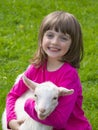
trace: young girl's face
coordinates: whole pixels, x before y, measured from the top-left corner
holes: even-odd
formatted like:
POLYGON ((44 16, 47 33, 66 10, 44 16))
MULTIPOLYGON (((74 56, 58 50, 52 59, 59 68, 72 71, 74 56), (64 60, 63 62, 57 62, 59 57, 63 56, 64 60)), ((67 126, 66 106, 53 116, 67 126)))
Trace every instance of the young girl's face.
POLYGON ((47 54, 48 58, 53 58, 59 60, 63 57, 61 56, 64 56, 68 51, 70 47, 71 43, 71 39, 70 35, 66 33, 66 34, 61 33, 60 31, 58 32, 57 32, 54 30, 49 30, 47 31, 46 31, 43 37, 42 46, 43 49, 46 54, 47 54))

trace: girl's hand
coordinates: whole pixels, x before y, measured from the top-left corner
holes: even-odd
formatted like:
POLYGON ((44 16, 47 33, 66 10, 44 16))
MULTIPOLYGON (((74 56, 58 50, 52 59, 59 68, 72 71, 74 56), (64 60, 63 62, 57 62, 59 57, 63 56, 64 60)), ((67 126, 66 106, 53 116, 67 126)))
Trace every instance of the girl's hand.
POLYGON ((14 119, 9 122, 9 127, 13 130, 19 130, 20 125, 25 121, 23 120, 14 120, 14 119))

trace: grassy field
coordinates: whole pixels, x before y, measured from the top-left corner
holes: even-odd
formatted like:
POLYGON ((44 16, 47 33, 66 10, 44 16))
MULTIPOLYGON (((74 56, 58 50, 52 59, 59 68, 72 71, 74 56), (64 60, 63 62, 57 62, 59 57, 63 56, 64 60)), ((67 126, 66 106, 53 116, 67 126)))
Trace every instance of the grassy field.
MULTIPOLYGON (((83 85, 83 96, 84 94, 83 106, 85 113, 92 125, 93 129, 94 130, 98 130, 98 126, 97 128, 98 122, 98 1, 96 0, 42 0, 2 0, 4 1, 0 1, 0 119, 5 105, 5 99, 6 95, 12 86, 17 75, 24 71, 28 65, 29 64, 29 60, 33 55, 37 47, 37 37, 39 29, 40 23, 44 16, 53 11, 58 10, 64 10, 71 13, 75 15, 78 20, 81 24, 84 40, 84 46, 85 52, 83 61, 81 63, 81 68, 79 71, 80 78, 83 85)), ((0 124, 0 130, 2 130, 1 127, 1 121, 0 124)))

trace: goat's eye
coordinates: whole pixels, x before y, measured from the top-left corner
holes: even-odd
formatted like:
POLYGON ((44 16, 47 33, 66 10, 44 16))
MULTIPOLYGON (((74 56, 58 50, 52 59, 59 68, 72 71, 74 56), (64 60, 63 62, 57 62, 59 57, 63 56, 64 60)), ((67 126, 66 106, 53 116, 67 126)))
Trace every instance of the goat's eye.
POLYGON ((53 100, 57 100, 57 97, 53 97, 53 100))
POLYGON ((34 97, 37 97, 37 94, 34 94, 34 97))

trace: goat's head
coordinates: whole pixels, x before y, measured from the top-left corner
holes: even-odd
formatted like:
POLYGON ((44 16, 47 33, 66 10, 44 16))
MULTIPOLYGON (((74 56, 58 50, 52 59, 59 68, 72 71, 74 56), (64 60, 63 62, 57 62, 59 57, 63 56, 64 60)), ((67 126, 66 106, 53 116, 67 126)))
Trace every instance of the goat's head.
POLYGON ((62 96, 68 95, 73 93, 75 91, 72 89, 68 89, 61 87, 57 87, 56 85, 49 81, 50 82, 45 82, 40 84, 36 83, 33 81, 32 81, 25 76, 23 74, 23 78, 22 76, 24 82, 28 88, 30 88, 33 92, 35 103, 35 109, 37 113, 39 119, 44 119, 55 109, 58 104, 58 99, 61 95, 62 96))

